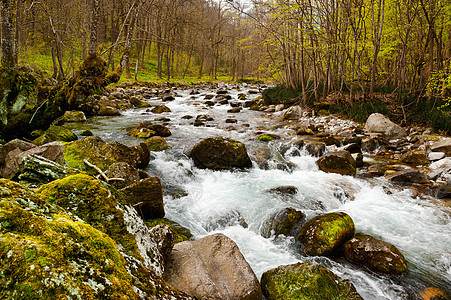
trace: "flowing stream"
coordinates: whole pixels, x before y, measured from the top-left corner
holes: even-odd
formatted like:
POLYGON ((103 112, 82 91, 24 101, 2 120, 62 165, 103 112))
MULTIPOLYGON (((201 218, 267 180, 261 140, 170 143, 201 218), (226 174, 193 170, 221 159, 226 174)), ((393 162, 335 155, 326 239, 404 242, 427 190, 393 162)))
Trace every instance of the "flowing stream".
MULTIPOLYGON (((266 114, 246 109, 236 114, 227 113, 230 105, 216 105, 210 108, 204 104, 204 94, 215 94, 210 90, 200 90, 200 94, 192 96, 189 90, 176 90, 178 97, 173 101, 163 103, 159 98, 145 99, 152 104, 166 104, 172 112, 159 115, 140 109, 125 110, 120 117, 95 117, 82 124, 70 124, 71 129, 78 133, 87 128, 106 141, 117 141, 131 145, 136 144, 138 139, 126 136, 127 130, 134 128, 143 120, 154 120, 162 117, 170 119, 168 125, 173 135, 167 139, 171 148, 163 152, 152 152, 153 159, 146 170, 149 174, 160 177, 165 191, 165 203, 166 217, 190 229, 195 239, 214 233, 221 232, 235 241, 258 277, 268 270, 281 265, 305 261, 321 263, 338 275, 351 280, 364 299, 420 299, 420 291, 432 285, 450 293, 451 283, 451 208, 436 203, 433 198, 422 196, 414 198, 411 191, 391 186, 384 178, 362 179, 321 172, 316 165, 316 158, 290 147, 289 142, 295 134, 266 114), (282 236, 266 238, 259 235, 264 223, 275 213, 286 207, 292 207, 303 212, 310 218, 322 213, 337 211, 347 212, 353 219, 357 230, 393 244, 404 254, 409 263, 410 274, 403 276, 386 276, 373 273, 353 265, 342 259, 333 260, 323 257, 303 257, 298 250, 298 246, 292 238, 282 236), (197 169, 186 154, 195 144, 204 138, 214 136, 228 137, 244 142, 250 151, 263 145, 254 138, 261 132, 278 134, 282 139, 270 142, 268 148, 282 162, 269 164, 269 168, 263 169, 254 162, 253 169, 246 171, 214 171, 197 169), (289 185, 299 188, 297 195, 285 196, 268 193, 267 189, 289 185), (193 127, 193 119, 182 119, 186 115, 196 116, 202 114, 209 114, 214 120, 206 123, 208 127, 193 127), (227 118, 236 118, 237 124, 224 123, 227 118), (280 169, 280 163, 289 167, 280 169), (237 129, 231 131, 230 125, 237 129)), ((247 93, 248 88, 238 89, 231 85, 228 92, 236 103, 238 93, 247 93)), ((258 95, 247 95, 249 101, 258 95)))

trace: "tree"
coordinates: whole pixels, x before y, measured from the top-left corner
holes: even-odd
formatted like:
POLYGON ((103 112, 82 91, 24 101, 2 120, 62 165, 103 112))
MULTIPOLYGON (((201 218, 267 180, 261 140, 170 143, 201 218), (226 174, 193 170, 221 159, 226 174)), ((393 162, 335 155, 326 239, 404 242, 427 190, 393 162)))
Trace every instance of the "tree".
POLYGON ((2 0, 1 16, 2 24, 2 34, 1 47, 2 51, 1 62, 3 67, 8 68, 14 68, 16 64, 15 55, 15 42, 14 33, 13 14, 14 0, 2 0))

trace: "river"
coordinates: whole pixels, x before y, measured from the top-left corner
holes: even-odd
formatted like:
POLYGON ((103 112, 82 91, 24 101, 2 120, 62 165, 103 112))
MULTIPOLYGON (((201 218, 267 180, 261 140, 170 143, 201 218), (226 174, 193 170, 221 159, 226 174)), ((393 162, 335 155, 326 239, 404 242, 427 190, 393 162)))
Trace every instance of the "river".
MULTIPOLYGON (((420 299, 419 292, 428 286, 435 286, 450 292, 451 282, 451 208, 436 203, 435 199, 427 196, 412 197, 412 191, 390 185, 384 178, 362 179, 321 172, 316 165, 316 158, 290 147, 290 142, 295 133, 268 114, 247 109, 235 114, 226 113, 230 105, 216 105, 210 108, 204 104, 204 95, 216 93, 210 90, 199 90, 200 94, 191 95, 191 90, 176 90, 177 96, 174 101, 164 103, 157 97, 145 100, 152 104, 165 104, 173 112, 157 115, 140 108, 125 110, 120 117, 95 117, 82 124, 70 124, 70 128, 78 134, 86 128, 107 141, 117 141, 131 145, 136 144, 138 139, 126 136, 127 131, 135 127, 142 121, 165 117, 172 134, 167 140, 171 148, 165 151, 152 153, 153 159, 145 171, 154 176, 159 176, 166 191, 164 200, 167 217, 190 229, 195 239, 214 233, 221 232, 234 240, 258 277, 268 270, 281 265, 304 261, 321 263, 338 275, 351 280, 364 299, 420 299), (340 211, 348 213, 354 221, 357 230, 393 244, 402 252, 408 261, 410 271, 408 275, 396 277, 376 274, 355 266, 342 259, 333 260, 323 257, 305 257, 301 255, 293 238, 283 236, 267 238, 261 237, 260 232, 266 221, 275 213, 286 207, 292 207, 303 212, 310 218, 322 213, 340 211), (255 137, 261 132, 278 134, 282 139, 270 142, 268 148, 282 162, 270 164, 268 168, 261 168, 254 162, 253 168, 247 171, 215 171, 198 169, 186 155, 193 145, 206 137, 219 136, 229 137, 244 142, 248 150, 266 146, 261 142, 256 142, 255 137), (271 188, 289 185, 297 187, 298 193, 293 196, 284 196, 266 192, 271 188), (209 126, 193 127, 193 119, 183 119, 187 114, 195 117, 201 114, 209 114, 215 120, 205 123, 209 126), (224 123, 229 118, 237 119, 235 124, 224 123), (182 190, 187 191, 180 197, 175 195, 182 190), (280 169, 280 164, 290 166, 280 169)), ((248 101, 259 94, 248 94, 248 87, 227 86, 234 102, 244 102, 237 99, 239 93, 245 93, 248 101)), ((346 121, 334 120, 339 124, 346 125, 346 121)))

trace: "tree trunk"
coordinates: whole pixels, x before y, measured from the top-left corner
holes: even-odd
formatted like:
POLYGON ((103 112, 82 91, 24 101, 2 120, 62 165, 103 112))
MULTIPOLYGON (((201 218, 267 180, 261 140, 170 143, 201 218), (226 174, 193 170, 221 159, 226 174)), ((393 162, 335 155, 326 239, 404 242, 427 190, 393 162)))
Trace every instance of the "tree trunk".
POLYGON ((1 0, 2 6, 1 12, 2 26, 2 41, 1 45, 2 51, 1 62, 3 67, 10 68, 14 68, 16 64, 15 63, 15 51, 14 47, 15 43, 14 35, 13 12, 13 5, 12 0, 1 0))
POLYGON ((91 56, 95 56, 97 55, 98 43, 98 27, 100 15, 100 0, 91 0, 91 16, 90 33, 88 49, 88 55, 91 56))

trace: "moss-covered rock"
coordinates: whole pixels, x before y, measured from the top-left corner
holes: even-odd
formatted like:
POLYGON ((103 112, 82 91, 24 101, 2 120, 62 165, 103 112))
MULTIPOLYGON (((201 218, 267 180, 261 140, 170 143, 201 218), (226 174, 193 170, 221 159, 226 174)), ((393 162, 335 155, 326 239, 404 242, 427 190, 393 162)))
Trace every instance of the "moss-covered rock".
POLYGON ((345 243, 344 248, 345 257, 351 262, 365 266, 376 272, 391 274, 400 274, 408 271, 407 263, 403 255, 396 247, 391 244, 362 233, 357 233, 352 239, 345 243))
POLYGON ((116 243, 104 233, 81 221, 63 212, 58 206, 50 204, 42 198, 19 185, 8 180, 0 179, 0 222, 1 226, 0 251, 0 267, 2 276, 0 276, 0 298, 9 299, 60 299, 64 298, 77 299, 97 299, 101 298, 116 299, 134 299, 139 296, 133 291, 132 277, 126 270, 126 261, 116 248, 116 243))
POLYGON ((310 256, 333 256, 340 250, 344 243, 351 239, 353 237, 355 230, 355 226, 351 217, 345 213, 341 212, 336 212, 318 216, 308 221, 297 234, 297 238, 303 245, 305 253, 310 256))
POLYGON ((356 163, 354 159, 350 153, 345 150, 341 150, 343 151, 331 152, 326 154, 321 157, 317 160, 317 164, 322 171, 329 173, 337 173, 343 175, 356 175, 356 163))
POLYGON ((148 220, 145 223, 150 227, 154 227, 158 225, 161 225, 168 226, 174 234, 175 239, 174 240, 175 243, 177 243, 190 240, 192 237, 190 230, 182 226, 178 223, 174 221, 164 218, 160 218, 156 219, 148 220))
POLYGON ((162 105, 158 105, 151 109, 151 111, 152 113, 159 114, 166 112, 171 112, 170 108, 166 107, 168 106, 162 105))
POLYGON ((262 230, 262 236, 268 238, 272 235, 272 234, 276 236, 282 234, 286 236, 295 236, 296 234, 304 224, 306 216, 300 211, 298 211, 291 207, 284 209, 277 213, 269 220, 265 224, 262 230))
POLYGON ((139 138, 146 139, 157 135, 158 134, 154 131, 146 128, 142 128, 138 129, 134 129, 127 133, 127 135, 139 138))
POLYGON ((76 135, 70 130, 62 126, 59 126, 51 125, 45 132, 44 134, 54 141, 70 142, 75 141, 78 139, 76 135))
POLYGON ((79 134, 82 136, 93 136, 93 134, 91 130, 88 129, 83 131, 79 134))
POLYGON ((105 143, 100 137, 92 136, 81 140, 68 143, 64 145, 64 158, 69 166, 83 170, 92 170, 83 163, 83 159, 87 159, 90 163, 94 164, 102 170, 106 170, 110 165, 116 162, 125 162, 135 167, 139 165, 141 160, 141 156, 137 149, 132 148, 117 142, 113 142, 105 143))
POLYGON ((354 286, 349 281, 339 277, 319 264, 309 263, 298 263, 293 265, 280 266, 264 273, 261 280, 262 290, 265 297, 269 300, 321 300, 325 299, 348 300, 364 300, 357 292, 354 286))
POLYGON ((148 146, 150 151, 156 151, 156 152, 165 150, 169 147, 165 139, 159 136, 153 136, 155 137, 147 138, 145 142, 147 146, 148 146))
POLYGON ((218 170, 225 169, 241 168, 242 169, 252 167, 252 163, 248 155, 245 145, 241 142, 226 138, 220 137, 214 137, 205 139, 195 145, 191 151, 190 155, 197 167, 202 168, 206 168, 218 170))
POLYGON ((280 139, 280 137, 276 135, 270 134, 261 134, 263 135, 259 135, 256 139, 258 141, 267 142, 272 141, 276 139, 280 139))

